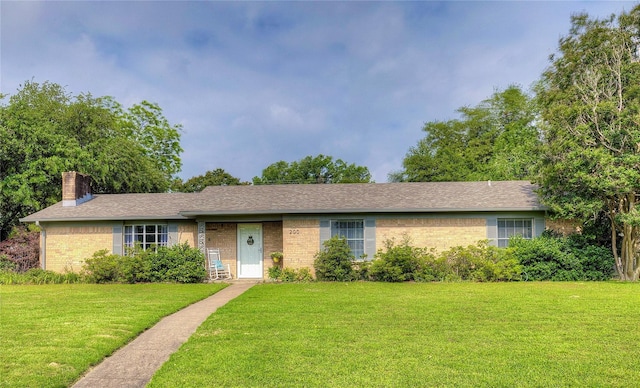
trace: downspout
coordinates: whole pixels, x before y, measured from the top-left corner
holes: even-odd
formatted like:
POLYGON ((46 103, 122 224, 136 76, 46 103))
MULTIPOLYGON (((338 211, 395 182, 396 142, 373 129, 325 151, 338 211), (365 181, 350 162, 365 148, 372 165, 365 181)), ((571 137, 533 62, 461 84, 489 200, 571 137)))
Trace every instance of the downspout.
POLYGON ((46 271, 46 230, 43 225, 42 226, 38 220, 34 223, 41 228, 40 237, 40 256, 41 268, 46 271))

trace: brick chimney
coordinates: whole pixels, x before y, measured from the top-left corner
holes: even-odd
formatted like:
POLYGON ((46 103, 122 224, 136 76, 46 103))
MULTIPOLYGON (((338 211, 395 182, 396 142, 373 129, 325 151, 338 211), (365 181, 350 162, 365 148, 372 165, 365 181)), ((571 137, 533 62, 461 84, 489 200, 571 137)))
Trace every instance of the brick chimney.
POLYGON ((91 176, 72 171, 70 172, 63 172, 62 177, 62 205, 65 207, 76 206, 92 199, 90 184, 91 176))

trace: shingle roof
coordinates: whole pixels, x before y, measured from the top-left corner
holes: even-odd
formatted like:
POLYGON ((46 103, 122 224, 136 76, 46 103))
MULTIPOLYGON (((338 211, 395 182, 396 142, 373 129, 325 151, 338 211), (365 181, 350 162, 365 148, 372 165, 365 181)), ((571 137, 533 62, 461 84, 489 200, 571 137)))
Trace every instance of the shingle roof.
POLYGON ((199 193, 115 194, 111 195, 97 195, 91 200, 75 207, 64 207, 59 203, 24 218, 23 222, 75 220, 183 219, 211 215, 304 214, 325 213, 387 213, 497 211, 536 211, 545 210, 534 191, 537 187, 526 181, 505 181, 485 182, 435 182, 411 183, 296 185, 242 186, 216 186, 208 187, 199 193))

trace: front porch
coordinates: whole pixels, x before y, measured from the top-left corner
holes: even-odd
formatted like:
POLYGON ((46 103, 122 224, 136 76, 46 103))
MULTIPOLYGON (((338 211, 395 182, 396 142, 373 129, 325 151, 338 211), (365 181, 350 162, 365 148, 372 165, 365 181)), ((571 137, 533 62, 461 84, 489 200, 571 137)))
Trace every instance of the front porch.
POLYGON ((248 222, 211 222, 199 221, 198 226, 198 248, 205 253, 208 248, 216 248, 220 250, 220 257, 224 265, 230 266, 233 279, 264 279, 268 277, 268 269, 272 264, 270 252, 283 252, 283 226, 282 221, 248 222))

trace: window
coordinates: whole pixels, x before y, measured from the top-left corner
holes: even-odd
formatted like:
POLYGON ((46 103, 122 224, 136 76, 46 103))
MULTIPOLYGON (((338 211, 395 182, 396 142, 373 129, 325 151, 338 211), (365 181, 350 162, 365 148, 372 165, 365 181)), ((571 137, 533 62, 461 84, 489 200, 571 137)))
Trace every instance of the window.
POLYGON ((363 220, 331 220, 331 237, 336 236, 345 237, 352 252, 356 259, 360 259, 364 254, 364 224, 363 220))
POLYGON ((144 250, 151 248, 155 249, 158 246, 167 246, 168 238, 168 230, 167 225, 126 225, 124 228, 124 239, 125 247, 131 248, 137 245, 141 246, 144 250))
POLYGON ((509 238, 512 236, 520 236, 526 239, 531 239, 533 230, 532 225, 532 219, 498 219, 498 247, 504 247, 508 246, 509 238))

